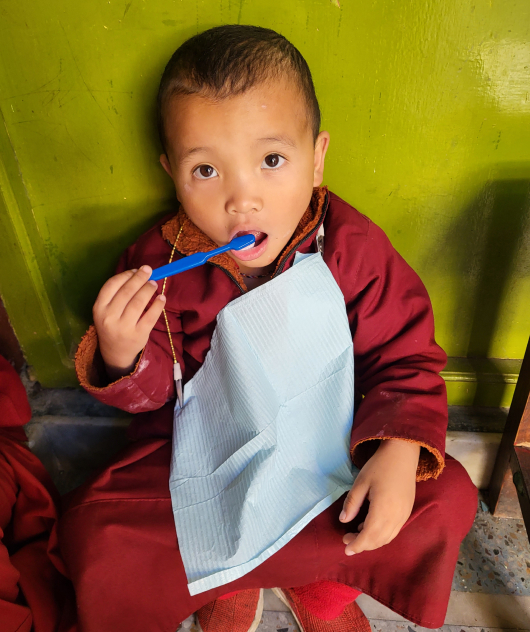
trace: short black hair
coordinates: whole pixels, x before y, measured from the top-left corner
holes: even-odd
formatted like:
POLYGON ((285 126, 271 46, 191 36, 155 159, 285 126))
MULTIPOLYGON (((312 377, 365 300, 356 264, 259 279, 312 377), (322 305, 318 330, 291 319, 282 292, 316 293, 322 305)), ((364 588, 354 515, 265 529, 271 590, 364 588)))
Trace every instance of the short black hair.
POLYGON ((222 99, 241 94, 259 83, 285 74, 295 79, 306 103, 309 123, 315 142, 320 130, 321 115, 310 70, 304 58, 294 45, 274 30, 250 25, 224 25, 212 28, 190 38, 179 47, 168 62, 161 78, 157 101, 157 120, 160 139, 165 150, 166 144, 164 117, 166 108, 171 99, 177 96, 198 94, 215 99, 222 99))

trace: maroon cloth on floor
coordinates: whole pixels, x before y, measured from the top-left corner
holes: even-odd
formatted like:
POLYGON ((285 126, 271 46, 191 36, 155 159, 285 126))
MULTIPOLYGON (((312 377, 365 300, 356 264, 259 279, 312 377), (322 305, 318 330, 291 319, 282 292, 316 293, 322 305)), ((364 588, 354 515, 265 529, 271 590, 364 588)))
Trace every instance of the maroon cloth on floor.
POLYGON ((440 478, 419 482, 412 515, 396 538, 383 548, 348 557, 341 538, 364 518, 362 512, 356 521, 345 527, 338 519, 345 498, 340 499, 317 517, 287 545, 250 573, 231 583, 195 596, 190 596, 177 541, 168 485, 171 441, 163 439, 139 440, 128 447, 113 464, 75 493, 59 524, 60 547, 76 590, 80 630, 84 632, 174 632, 182 621, 202 606, 227 593, 241 589, 303 586, 324 580, 345 584, 366 593, 411 621, 430 628, 440 627, 444 620, 460 543, 472 524, 477 507, 477 491, 462 466, 449 456, 440 478))
POLYGON ((0 356, 0 632, 53 632, 73 630, 73 598, 66 581, 55 568, 63 564, 53 551, 54 531, 58 518, 57 509, 58 496, 51 480, 38 459, 25 447, 26 437, 22 426, 31 419, 31 411, 24 387, 15 371, 7 361, 0 356))

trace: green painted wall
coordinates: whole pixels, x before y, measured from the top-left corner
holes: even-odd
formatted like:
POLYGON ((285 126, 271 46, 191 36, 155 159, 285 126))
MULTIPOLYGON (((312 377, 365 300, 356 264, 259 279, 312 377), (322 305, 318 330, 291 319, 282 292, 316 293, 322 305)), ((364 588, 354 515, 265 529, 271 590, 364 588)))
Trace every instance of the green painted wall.
MULTIPOLYGON (((326 175, 329 186, 379 223, 428 286, 434 305, 438 339, 451 357, 521 358, 530 332, 530 3, 526 0, 339 0, 222 0, 3 0, 0 6, 0 108, 5 126, 0 124, 0 249, 0 292, 34 373, 46 386, 73 384, 71 356, 91 317, 91 305, 100 286, 111 273, 120 251, 172 205, 171 183, 160 168, 152 105, 164 63, 183 40, 201 30, 221 23, 251 23, 275 28, 292 40, 310 62, 323 112, 323 125, 332 135, 326 175)), ((517 363, 453 361, 447 374, 452 402, 507 403, 517 374, 517 363), (487 395, 477 398, 477 381, 485 380, 487 395)))

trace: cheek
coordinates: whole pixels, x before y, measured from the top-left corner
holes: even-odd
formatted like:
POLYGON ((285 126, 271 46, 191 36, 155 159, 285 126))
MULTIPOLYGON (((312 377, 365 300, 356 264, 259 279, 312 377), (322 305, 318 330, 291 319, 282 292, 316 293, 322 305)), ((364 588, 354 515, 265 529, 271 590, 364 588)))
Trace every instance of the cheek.
POLYGON ((293 226, 297 226, 299 222, 298 215, 298 214, 291 219, 291 220, 288 228, 282 237, 282 240, 288 240, 292 235, 293 230, 293 226))
POLYGON ((219 245, 226 243, 225 239, 227 227, 225 214, 219 206, 216 196, 211 191, 207 191, 205 187, 196 187, 191 184, 183 184, 181 191, 182 195, 179 199, 189 218, 198 228, 219 245))
POLYGON ((200 217, 207 213, 207 209, 215 208, 215 196, 209 187, 196 186, 195 183, 185 181, 178 186, 177 190, 179 194, 178 196, 180 201, 188 213, 200 217))

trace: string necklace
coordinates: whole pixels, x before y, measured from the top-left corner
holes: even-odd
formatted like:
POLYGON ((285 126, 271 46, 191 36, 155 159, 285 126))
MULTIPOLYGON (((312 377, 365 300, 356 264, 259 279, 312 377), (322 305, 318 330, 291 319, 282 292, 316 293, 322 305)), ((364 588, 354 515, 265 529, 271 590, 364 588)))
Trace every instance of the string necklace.
MULTIPOLYGON (((172 339, 170 327, 165 308, 164 307, 163 313, 171 349, 174 363, 174 370, 175 374, 179 373, 179 364, 176 355, 172 339)), ((175 253, 176 247, 184 227, 184 221, 179 230, 172 249, 169 260, 171 264, 175 253)), ((243 277, 255 279, 259 279, 268 277, 272 274, 249 275, 241 273, 243 277)), ((163 283, 161 294, 164 295, 166 288, 167 276, 163 283)))
POLYGON ((266 278, 271 276, 270 274, 252 275, 250 275, 240 272, 242 276, 246 278, 257 279, 266 278))
MULTIPOLYGON (((168 319, 165 307, 163 310, 163 314, 165 322, 174 363, 174 373, 175 381, 182 380, 182 375, 179 363, 177 359, 172 339, 171 332, 168 319)), ((178 241, 180 237, 184 227, 184 221, 180 228, 176 238, 170 255, 169 262, 170 264, 172 262, 178 241)), ((166 287, 167 277, 165 277, 163 283, 161 294, 164 295, 166 287)))

